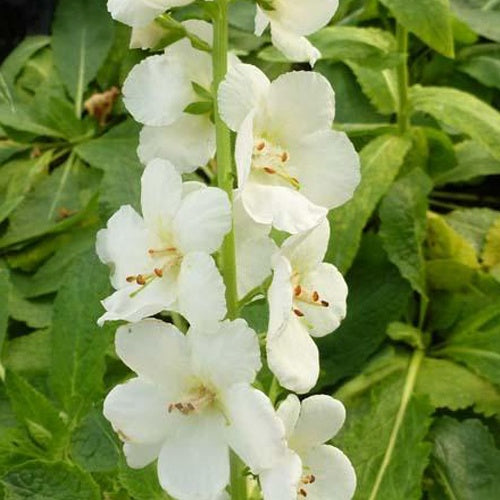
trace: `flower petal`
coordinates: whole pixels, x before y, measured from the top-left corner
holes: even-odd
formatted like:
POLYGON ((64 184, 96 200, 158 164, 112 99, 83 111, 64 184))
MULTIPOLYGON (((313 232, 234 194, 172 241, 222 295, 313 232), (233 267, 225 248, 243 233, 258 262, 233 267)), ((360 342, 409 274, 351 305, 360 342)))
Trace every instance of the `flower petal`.
POLYGON ((277 22, 271 23, 272 44, 291 61, 300 62, 308 62, 312 68, 320 57, 321 59, 321 53, 306 37, 295 34, 287 30, 277 22))
POLYGON ((331 85, 325 77, 318 73, 302 71, 296 71, 283 74, 275 80, 271 85, 267 99, 267 110, 270 122, 266 125, 279 137, 283 147, 290 147, 307 135, 322 130, 329 130, 334 119, 335 107, 335 97, 331 85))
POLYGON ((216 496, 225 488, 229 481, 229 451, 225 440, 224 431, 225 423, 223 417, 219 414, 188 415, 182 424, 177 426, 177 432, 166 440, 160 452, 158 463, 158 473, 161 486, 172 496, 181 500, 209 499, 216 496))
POLYGON ((209 381, 216 387, 227 387, 233 384, 245 382, 249 384, 253 382, 257 373, 261 369, 260 350, 257 336, 244 320, 237 319, 233 321, 225 321, 219 324, 211 331, 204 325, 200 327, 190 329, 187 338, 191 347, 193 368, 200 379, 209 381))
POLYGON ((136 322, 148 316, 151 316, 165 310, 169 310, 174 303, 176 298, 176 290, 174 272, 167 272, 160 278, 155 279, 146 286, 142 288, 138 285, 132 284, 120 289, 113 294, 102 301, 102 304, 106 310, 105 314, 99 318, 98 323, 101 327, 105 321, 122 320, 132 322, 136 322))
POLYGON ((306 486, 307 498, 313 500, 351 500, 356 489, 356 475, 351 463, 347 457, 338 449, 332 446, 323 445, 315 448, 305 455, 301 457, 305 468, 315 476, 315 482, 306 486))
POLYGON ((222 320, 226 314, 225 286, 213 259, 207 254, 199 252, 194 252, 184 256, 178 280, 178 311, 194 326, 222 320))
POLYGON ((126 460, 128 466, 134 469, 140 469, 148 465, 157 459, 162 446, 164 442, 160 442, 152 444, 139 444, 126 442, 123 447, 126 460))
POLYGON ((192 88, 189 80, 186 76, 183 67, 163 55, 155 55, 147 58, 133 68, 126 80, 123 87, 123 97, 125 105, 136 121, 151 126, 166 126, 179 119, 187 105, 191 102, 192 88))
POLYGON ((236 136, 235 149, 235 161, 237 169, 238 185, 240 188, 244 187, 246 183, 251 171, 253 150, 254 146, 254 136, 253 132, 254 124, 254 113, 252 110, 243 121, 236 136))
POLYGON ((303 273, 316 268, 324 259, 327 249, 330 237, 330 228, 328 220, 324 218, 318 226, 306 232, 291 236, 285 240, 281 248, 281 254, 289 260, 295 272, 303 273))
POLYGON ((260 475, 260 479, 264 500, 297 500, 297 491, 299 482, 302 475, 302 463, 300 458, 296 453, 288 449, 283 458, 271 469, 263 471, 260 475))
POLYGON ((315 395, 305 399, 302 401, 300 414, 296 424, 294 432, 289 441, 290 446, 301 454, 311 448, 322 445, 335 436, 342 426, 345 420, 346 412, 343 404, 339 401, 327 395, 315 395))
POLYGON ((273 279, 267 294, 269 305, 269 316, 268 335, 274 335, 285 325, 292 310, 293 300, 293 288, 291 280, 292 276, 292 269, 289 261, 284 257, 278 254, 275 258, 273 264, 273 279))
POLYGON ((185 254, 189 252, 198 251, 213 253, 221 246, 223 238, 232 227, 231 207, 227 194, 219 188, 210 187, 189 193, 182 201, 174 220, 173 228, 177 247, 185 254))
POLYGON ((290 171, 299 181, 302 193, 314 203, 329 209, 337 207, 348 201, 353 195, 360 181, 360 166, 359 157, 349 139, 344 133, 327 130, 313 134, 296 143, 290 151, 290 171))
POLYGON ((165 30, 155 22, 152 22, 144 26, 138 27, 133 27, 132 30, 129 48, 146 50, 154 47, 158 44, 165 33, 165 30))
POLYGON ((255 23, 255 27, 254 34, 257 36, 261 36, 269 24, 269 22, 270 22, 268 17, 262 9, 257 5, 256 8, 256 13, 254 23, 255 23))
POLYGON ((152 127, 146 126, 141 130, 138 156, 142 162, 146 163, 156 158, 168 160, 173 164, 180 173, 189 173, 206 164, 213 156, 215 152, 215 129, 207 116, 183 114, 177 121, 167 127, 152 127))
POLYGON ((301 193, 287 187, 258 184, 254 182, 248 182, 242 191, 242 201, 247 212, 256 222, 263 224, 271 224, 277 229, 294 234, 311 229, 320 223, 327 213, 326 209, 312 203, 301 193))
POLYGON ((250 112, 262 106, 263 100, 269 90, 270 82, 263 72, 255 66, 247 64, 237 64, 230 68, 224 80, 219 86, 218 97, 219 110, 224 121, 233 131, 237 131, 241 126, 244 120, 250 112))
POLYGON ((143 219, 131 206, 127 205, 122 207, 109 219, 106 229, 100 230, 97 234, 96 251, 101 261, 111 267, 111 282, 114 288, 118 289, 127 285, 126 277, 147 272, 151 269, 151 260, 147 251, 149 243, 149 233, 143 219))
POLYGON ((124 441, 142 444, 155 444, 165 439, 169 425, 169 415, 167 409, 167 397, 158 386, 140 378, 135 378, 113 388, 105 399, 103 411, 104 415, 111 423, 114 429, 124 441))
POLYGON ((319 374, 319 357, 318 348, 297 316, 291 312, 289 319, 281 329, 275 332, 269 331, 267 338, 267 357, 269 367, 277 378, 281 386, 299 394, 309 392, 316 384, 319 374))
POLYGON ((144 218, 148 227, 160 235, 169 230, 171 222, 181 203, 182 189, 182 180, 180 175, 172 164, 166 160, 156 159, 148 163, 141 178, 141 205, 144 218))
POLYGON ((301 302, 297 304, 304 315, 304 320, 307 324, 307 328, 311 336, 320 337, 325 336, 338 328, 343 320, 346 316, 347 308, 347 303, 348 287, 343 277, 336 267, 328 263, 321 263, 316 269, 309 272, 301 278, 301 284, 306 289, 318 292, 320 299, 329 305, 324 307, 301 302))
POLYGON ((298 418, 299 418, 301 406, 300 401, 295 394, 289 394, 286 399, 281 402, 277 410, 277 414, 284 424, 286 432, 286 438, 289 439, 292 435, 294 431, 298 418))
POLYGON ((180 392, 185 388, 183 382, 189 375, 189 349, 185 336, 174 326, 155 319, 148 319, 136 323, 124 325, 118 328, 115 338, 116 351, 121 360, 132 370, 143 378, 155 383, 162 387, 168 394, 172 394, 171 399, 175 399, 180 392))
POLYGON ((229 445, 250 468, 252 472, 258 474, 263 470, 273 467, 286 450, 283 424, 276 414, 270 400, 265 394, 245 384, 234 384, 225 394, 223 399, 226 415, 230 425, 226 427, 229 445))
POLYGON ((145 26, 166 10, 169 0, 108 0, 107 6, 112 18, 130 26, 145 26))

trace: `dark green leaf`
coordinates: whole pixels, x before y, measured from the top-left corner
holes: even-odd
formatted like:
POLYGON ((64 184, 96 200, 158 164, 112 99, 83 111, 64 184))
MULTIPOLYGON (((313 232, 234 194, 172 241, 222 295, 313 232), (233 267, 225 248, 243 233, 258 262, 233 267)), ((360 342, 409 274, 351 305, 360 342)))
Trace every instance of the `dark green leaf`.
MULTIPOLYGON (((10 291, 10 286, 9 275, 8 270, 4 267, 2 262, 0 262, 0 355, 1 355, 3 347, 7 332, 8 320, 9 315, 8 306, 8 299, 10 291)), ((0 357, 0 374, 2 373, 3 369, 1 361, 2 361, 0 357)))
POLYGON ((47 375, 50 364, 51 357, 50 346, 50 330, 39 330, 26 335, 9 340, 5 361, 6 367, 12 371, 27 377, 39 374, 47 375))
POLYGON ((148 467, 141 470, 134 470, 129 468, 124 464, 120 468, 119 478, 120 484, 124 487, 134 500, 166 500, 169 498, 166 493, 162 490, 159 484, 157 469, 155 465, 151 465, 148 467))

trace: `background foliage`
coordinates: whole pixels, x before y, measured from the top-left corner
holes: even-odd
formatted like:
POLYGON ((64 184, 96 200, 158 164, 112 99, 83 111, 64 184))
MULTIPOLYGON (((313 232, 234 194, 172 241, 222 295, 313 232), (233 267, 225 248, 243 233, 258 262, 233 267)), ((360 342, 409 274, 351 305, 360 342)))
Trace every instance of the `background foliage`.
MULTIPOLYGON (((343 0, 331 26, 310 37, 324 55, 315 68, 330 80, 337 94, 336 127, 348 133, 361 153, 363 180, 353 200, 330 214, 333 235, 327 258, 346 273, 350 289, 348 317, 336 333, 321 340, 322 373, 316 390, 336 395, 348 406, 347 426, 336 440, 358 469, 358 500, 444 499, 463 500, 495 500, 500 490, 500 201, 500 115, 495 109, 500 101, 500 2, 493 0, 343 0), (401 30, 411 32, 407 60, 401 30)), ((4 382, 0 387, 0 492, 5 499, 164 499, 152 468, 133 472, 124 466, 118 441, 101 415, 102 397, 111 386, 129 375, 111 348, 113 328, 98 329, 99 300, 109 292, 107 272, 94 255, 95 232, 122 203, 137 203, 141 168, 135 152, 139 133, 118 99, 105 125, 83 111, 83 102, 92 95, 122 84, 130 68, 146 54, 128 50, 129 29, 110 20, 104 1, 64 0, 56 10, 51 37, 28 36, 0 66, 0 369, 4 382)), ((253 37, 253 4, 240 0, 231 9, 231 42, 238 55, 261 67, 271 77, 300 66, 288 63, 264 38, 253 37)), ((261 301, 248 306, 244 314, 259 332, 266 328, 266 305, 261 301)), ((173 13, 176 20, 203 15, 197 3, 173 13)), ((184 35, 172 21, 163 41, 163 46, 184 35)))

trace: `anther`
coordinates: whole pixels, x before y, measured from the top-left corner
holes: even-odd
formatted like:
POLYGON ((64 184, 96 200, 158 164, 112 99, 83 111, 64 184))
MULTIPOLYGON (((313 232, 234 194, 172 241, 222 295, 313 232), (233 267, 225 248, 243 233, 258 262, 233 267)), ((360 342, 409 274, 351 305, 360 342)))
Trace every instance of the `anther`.
POLYGON ((300 285, 297 285, 294 290, 295 297, 296 295, 297 297, 301 295, 302 291, 302 289, 300 285))
POLYGON ((140 285, 144 285, 146 284, 146 280, 144 276, 140 274, 136 276, 136 283, 140 285))
POLYGON ((264 167, 264 171, 269 174, 276 174, 276 170, 273 169, 269 167, 264 167))
POLYGON ((326 300, 321 300, 321 305, 324 307, 329 307, 329 302, 325 301, 326 300))
POLYGON ((257 151, 261 151, 265 148, 265 144, 264 142, 260 142, 256 147, 257 151))
POLYGON ((160 278, 163 277, 163 270, 159 268, 155 268, 154 271, 155 275, 160 278))
POLYGON ((300 488, 298 492, 300 496, 307 497, 307 493, 305 489, 301 488, 300 488))
POLYGON ((305 316, 304 315, 304 313, 298 309, 293 309, 293 313, 294 312, 296 316, 301 317, 305 316))
POLYGON ((136 276, 128 276, 127 278, 126 276, 126 281, 129 283, 135 282, 136 280, 136 276))
POLYGON ((281 161, 284 163, 288 161, 289 157, 288 153, 286 151, 281 154, 281 161))
POLYGON ((312 297, 314 302, 317 302, 319 299, 319 293, 317 291, 313 291, 312 297))
POLYGON ((316 479, 314 475, 312 474, 305 476, 301 479, 302 483, 306 485, 308 484, 312 484, 314 483, 316 479))

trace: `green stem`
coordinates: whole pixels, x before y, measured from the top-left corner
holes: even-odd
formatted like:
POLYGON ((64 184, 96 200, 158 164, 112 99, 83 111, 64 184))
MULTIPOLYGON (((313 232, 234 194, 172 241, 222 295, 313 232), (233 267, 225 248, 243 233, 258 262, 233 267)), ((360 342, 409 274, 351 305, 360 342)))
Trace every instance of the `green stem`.
MULTIPOLYGON (((214 11, 214 36, 213 55, 214 95, 217 95, 218 87, 225 77, 227 70, 228 36, 228 0, 217 0, 216 7, 214 11)), ((214 114, 216 131, 217 161, 217 172, 218 186, 226 192, 232 205, 234 177, 232 163, 230 132, 220 116, 217 104, 218 99, 214 98, 214 114)), ((237 283, 234 227, 225 238, 220 253, 220 265, 226 288, 226 297, 229 319, 233 319, 237 316, 238 310, 237 283)))
POLYGON ((247 500, 248 496, 247 483, 245 473, 245 466, 244 464, 235 453, 231 452, 230 463, 231 489, 231 500, 247 500))
POLYGON ((409 80, 407 64, 408 52, 408 32, 401 24, 397 23, 396 28, 397 50, 399 54, 403 56, 402 62, 398 65, 397 70, 398 92, 399 99, 398 118, 398 127, 401 135, 405 134, 409 128, 410 124, 409 116, 408 93, 409 80))

